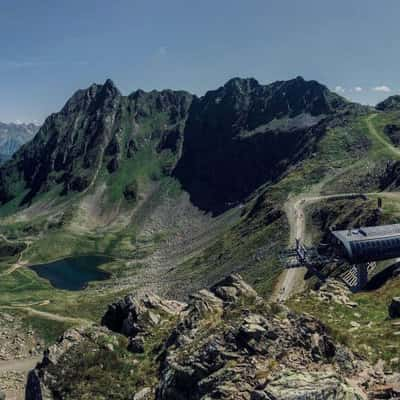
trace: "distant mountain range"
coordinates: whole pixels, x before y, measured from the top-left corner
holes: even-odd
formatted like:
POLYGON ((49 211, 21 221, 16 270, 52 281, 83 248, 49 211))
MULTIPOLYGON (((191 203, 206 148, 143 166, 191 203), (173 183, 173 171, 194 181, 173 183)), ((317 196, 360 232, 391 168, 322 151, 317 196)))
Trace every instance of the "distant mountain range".
POLYGON ((40 128, 38 125, 31 123, 27 124, 23 123, 4 123, 0 122, 0 161, 2 162, 10 158, 22 145, 31 140, 40 128))

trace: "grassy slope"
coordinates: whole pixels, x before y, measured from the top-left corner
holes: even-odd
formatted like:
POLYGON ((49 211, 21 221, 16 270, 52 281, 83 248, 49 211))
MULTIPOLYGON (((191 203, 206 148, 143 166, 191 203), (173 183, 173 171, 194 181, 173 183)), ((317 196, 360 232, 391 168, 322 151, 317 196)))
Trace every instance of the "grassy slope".
MULTIPOLYGON (((343 178, 341 174, 345 171, 346 176, 355 176, 356 171, 365 170, 370 164, 396 156, 390 147, 382 146, 382 141, 368 130, 368 123, 375 124, 379 137, 383 137, 382 126, 395 117, 379 114, 368 121, 365 117, 361 117, 348 126, 331 129, 319 144, 314 156, 294 169, 282 180, 265 191, 260 190, 261 195, 271 203, 262 202, 258 205, 259 213, 255 220, 249 221, 246 217, 252 207, 255 198, 243 209, 241 219, 228 229, 221 229, 217 238, 188 258, 182 259, 176 272, 177 279, 198 281, 200 286, 206 275, 211 280, 233 269, 240 270, 265 296, 269 295, 276 279, 282 268, 277 257, 279 250, 287 245, 288 227, 284 214, 272 222, 263 220, 263 212, 268 213, 271 206, 279 209, 288 195, 326 188, 335 188, 343 178)), ((127 271, 125 258, 140 258, 154 251, 165 238, 159 235, 144 239, 139 236, 142 221, 147 219, 155 205, 160 203, 166 192, 175 197, 181 191, 175 181, 160 177, 163 166, 171 162, 170 157, 155 158, 150 148, 145 147, 134 161, 128 160, 121 166, 121 173, 105 181, 112 187, 109 200, 120 197, 124 187, 135 177, 143 189, 155 183, 158 188, 138 209, 133 221, 121 229, 115 229, 78 233, 69 229, 67 224, 59 228, 48 229, 42 226, 47 223, 41 217, 28 222, 12 223, 2 227, 4 232, 22 238, 31 234, 32 229, 43 232, 24 255, 27 260, 35 263, 72 255, 100 253, 118 256, 117 260, 104 268, 122 276, 139 272, 140 264, 127 271)), ((0 280, 0 305, 27 304, 50 299, 50 304, 38 308, 53 313, 97 321, 108 303, 118 296, 118 291, 101 291, 91 290, 75 293, 56 290, 28 269, 20 269, 0 280)), ((14 260, 4 260, 0 267, 3 271, 12 264, 14 260)), ((46 336, 46 323, 53 326, 56 322, 43 320, 41 329, 46 336)), ((103 171, 99 179, 107 179, 103 171)), ((90 286, 94 289, 98 286, 94 283, 90 286)), ((28 315, 31 321, 38 319, 28 315)))
POLYGON ((398 360, 400 356, 400 349, 398 345, 400 327, 393 325, 392 321, 388 319, 388 306, 393 296, 400 296, 400 280, 396 278, 374 292, 362 292, 351 296, 351 300, 357 303, 357 307, 353 308, 332 302, 328 303, 319 300, 317 296, 310 294, 302 295, 292 300, 289 305, 295 310, 309 313, 324 322, 331 330, 334 336, 340 341, 348 345, 354 350, 375 362, 379 359, 384 359, 395 369, 400 370, 400 364, 398 360), (360 324, 359 329, 352 329, 352 321, 360 324))
POLYGON ((279 251, 287 246, 288 234, 288 227, 285 215, 271 224, 263 223, 262 213, 266 214, 270 205, 280 210, 289 196, 298 195, 304 193, 320 192, 325 188, 333 187, 344 171, 349 176, 354 175, 353 171, 368 165, 371 161, 384 159, 388 154, 392 154, 390 149, 382 150, 380 145, 369 132, 366 125, 367 117, 359 117, 348 126, 331 128, 319 143, 314 155, 297 166, 285 177, 275 185, 260 191, 262 197, 268 199, 270 203, 261 203, 259 213, 258 224, 249 225, 247 220, 243 218, 212 245, 208 247, 199 255, 193 257, 180 266, 181 270, 195 280, 204 275, 212 276, 218 273, 222 274, 232 266, 237 266, 246 279, 256 286, 257 290, 265 296, 269 296, 279 274, 282 270, 282 266, 278 258, 279 251), (249 262, 249 256, 253 256, 249 262))
MULTIPOLYGON (((309 294, 301 295, 291 301, 289 305, 296 310, 307 312, 322 320, 333 332, 337 339, 349 345, 358 352, 375 361, 381 358, 387 361, 393 368, 400 370, 398 359, 400 355, 400 350, 397 345, 399 336, 400 328, 392 323, 388 318, 388 306, 392 297, 400 295, 400 279, 398 278, 390 281, 378 290, 351 295, 351 299, 358 304, 354 309, 334 303, 325 303, 316 296, 309 294), (351 322, 357 322, 362 326, 358 329, 352 330, 351 322)), ((399 153, 392 145, 388 137, 382 132, 385 124, 398 122, 400 118, 398 113, 385 114, 381 113, 356 122, 355 132, 364 132, 369 142, 369 149, 367 154, 359 159, 345 171, 347 175, 358 181, 360 168, 368 173, 372 168, 370 164, 400 159, 399 153)), ((400 219, 400 198, 395 194, 380 194, 383 199, 383 209, 381 217, 383 223, 398 223, 400 219)), ((330 180, 328 192, 337 187, 343 190, 343 176, 339 175, 330 180)), ((371 195, 369 201, 365 203, 365 207, 371 209, 375 206, 378 195, 371 195)), ((314 240, 318 240, 321 236, 321 232, 309 225, 309 229, 312 228, 314 240)), ((354 206, 353 200, 344 206, 349 213, 354 206)), ((324 206, 327 202, 322 202, 311 207, 313 211, 324 206)), ((353 192, 354 186, 349 186, 349 190, 353 192)))

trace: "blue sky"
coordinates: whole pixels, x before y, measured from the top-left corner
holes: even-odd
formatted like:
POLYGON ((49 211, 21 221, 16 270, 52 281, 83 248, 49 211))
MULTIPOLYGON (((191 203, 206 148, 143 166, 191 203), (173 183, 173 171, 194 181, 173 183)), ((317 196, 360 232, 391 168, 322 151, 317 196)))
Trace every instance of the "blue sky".
POLYGON ((301 76, 307 79, 315 79, 353 100, 372 104, 400 91, 400 41, 399 30, 400 0, 386 0, 382 2, 368 0, 219 0, 148 0, 144 1, 124 0, 70 0, 61 2, 46 0, 1 0, 0 5, 0 121, 41 121, 49 114, 58 110, 75 90, 111 77, 125 95, 138 88, 147 90, 164 88, 185 89, 198 94, 217 87, 233 76, 254 77, 263 83, 301 76))

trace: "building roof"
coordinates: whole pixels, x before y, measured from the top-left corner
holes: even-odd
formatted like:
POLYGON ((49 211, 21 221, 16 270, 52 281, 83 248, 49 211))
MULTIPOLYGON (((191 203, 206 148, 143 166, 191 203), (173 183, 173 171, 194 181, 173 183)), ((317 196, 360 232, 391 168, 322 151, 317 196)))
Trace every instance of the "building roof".
POLYGON ((394 224, 390 225, 385 225, 370 227, 363 227, 355 229, 332 231, 332 234, 342 241, 352 242, 353 241, 368 240, 379 239, 387 237, 396 236, 400 236, 400 224, 394 224))
POLYGON ((346 250, 348 258, 353 261, 373 261, 400 257, 400 224, 395 224, 391 225, 384 225, 372 227, 365 227, 348 230, 332 231, 332 234, 342 243, 346 250))

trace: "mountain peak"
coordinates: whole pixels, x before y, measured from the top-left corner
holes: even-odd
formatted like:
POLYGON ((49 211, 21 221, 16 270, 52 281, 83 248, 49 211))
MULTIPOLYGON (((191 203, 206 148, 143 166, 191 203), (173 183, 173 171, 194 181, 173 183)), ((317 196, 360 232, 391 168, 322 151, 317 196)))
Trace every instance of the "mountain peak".
POLYGON ((232 87, 241 87, 246 86, 250 87, 259 86, 259 82, 254 78, 246 78, 234 77, 226 82, 224 86, 225 87, 227 88, 232 87))
POLYGON ((377 109, 381 111, 387 111, 400 110, 400 95, 393 95, 381 102, 376 105, 376 109, 377 109))
POLYGON ((67 114, 85 109, 86 109, 93 103, 98 107, 102 104, 109 103, 122 96, 121 92, 119 90, 111 79, 107 79, 104 84, 100 84, 94 83, 92 85, 85 89, 78 90, 67 102, 61 112, 67 114))
POLYGON ((103 85, 102 84, 102 89, 110 93, 117 95, 121 95, 121 94, 119 90, 115 84, 111 79, 107 79, 103 85))

